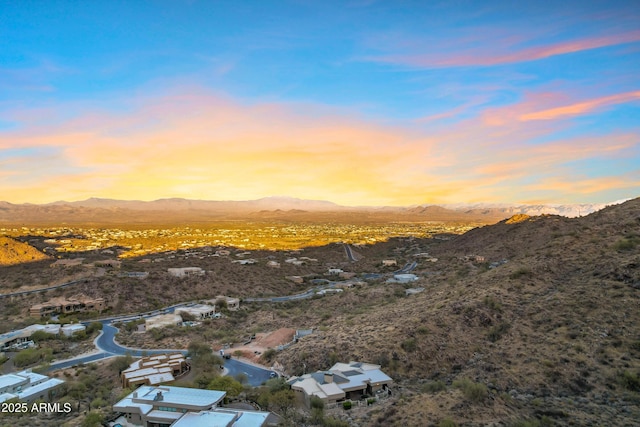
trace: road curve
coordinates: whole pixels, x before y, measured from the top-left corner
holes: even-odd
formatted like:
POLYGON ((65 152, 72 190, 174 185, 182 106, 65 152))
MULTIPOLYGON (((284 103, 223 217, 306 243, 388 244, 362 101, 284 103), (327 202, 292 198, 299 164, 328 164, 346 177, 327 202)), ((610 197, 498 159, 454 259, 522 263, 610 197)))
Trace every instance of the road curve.
MULTIPOLYGON (((189 351, 180 349, 139 349, 126 347, 118 344, 115 339, 118 329, 110 324, 112 320, 103 320, 103 329, 98 337, 94 340, 94 344, 99 351, 91 354, 60 361, 51 364, 47 370, 50 371, 67 368, 73 366, 97 361, 112 357, 128 355, 135 357, 172 352, 179 352, 186 355, 189 351)), ((224 365, 229 375, 234 376, 242 375, 246 377, 248 384, 254 387, 259 386, 271 378, 272 371, 261 367, 234 359, 224 359, 224 365)))

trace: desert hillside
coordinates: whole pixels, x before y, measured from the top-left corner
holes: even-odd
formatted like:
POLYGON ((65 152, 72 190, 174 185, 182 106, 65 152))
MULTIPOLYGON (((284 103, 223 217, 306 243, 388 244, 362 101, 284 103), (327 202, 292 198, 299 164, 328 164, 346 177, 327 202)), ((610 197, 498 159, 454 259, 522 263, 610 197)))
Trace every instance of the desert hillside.
MULTIPOLYGON (((461 425, 637 425, 640 414, 640 199, 636 199, 575 220, 556 216, 528 217, 522 216, 477 229, 431 248, 429 252, 440 260, 432 265, 425 263, 415 272, 423 278, 410 286, 423 286, 424 293, 404 297, 402 285, 383 285, 396 290, 377 300, 373 292, 385 292, 379 288, 358 291, 351 296, 350 309, 342 310, 336 297, 331 319, 323 319, 318 331, 276 357, 293 374, 300 374, 305 365, 307 370, 327 368, 333 360, 363 360, 378 363, 400 384, 401 400, 386 408, 350 420, 359 425, 435 425, 446 419, 461 425), (464 260, 465 255, 484 256, 486 260, 464 260)), ((327 299, 315 309, 332 304, 327 299)))
POLYGON ((0 236, 0 266, 4 266, 18 264, 28 262, 38 261, 49 258, 48 256, 39 251, 35 248, 27 244, 8 237, 0 236))

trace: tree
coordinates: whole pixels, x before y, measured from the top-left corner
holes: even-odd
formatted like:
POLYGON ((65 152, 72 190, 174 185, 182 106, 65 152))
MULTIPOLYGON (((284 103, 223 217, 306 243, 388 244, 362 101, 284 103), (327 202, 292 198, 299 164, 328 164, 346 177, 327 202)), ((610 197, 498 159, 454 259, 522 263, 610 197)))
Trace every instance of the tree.
POLYGON ((91 334, 95 331, 101 331, 103 328, 103 324, 100 322, 92 322, 87 326, 86 331, 87 334, 91 334))
POLYGON ((205 357, 213 353, 212 348, 207 344, 202 342, 192 341, 188 347, 188 354, 194 361, 201 357, 205 357))
POLYGON ((83 427, 98 427, 103 424, 104 418, 101 414, 97 412, 92 411, 87 414, 81 425, 83 427))
POLYGON ((120 373, 129 367, 133 361, 133 357, 129 354, 126 355, 117 357, 112 360, 109 365, 111 369, 116 370, 120 373))
POLYGON ((227 376, 219 376, 210 381, 206 389, 212 390, 216 390, 225 391, 229 397, 237 397, 243 390, 243 385, 231 377, 227 376))
POLYGON ((272 394, 269 398, 269 405, 274 411, 279 412, 282 416, 286 418, 289 414, 290 410, 294 408, 295 404, 295 397, 294 393, 290 388, 285 390, 281 390, 277 392, 272 394))

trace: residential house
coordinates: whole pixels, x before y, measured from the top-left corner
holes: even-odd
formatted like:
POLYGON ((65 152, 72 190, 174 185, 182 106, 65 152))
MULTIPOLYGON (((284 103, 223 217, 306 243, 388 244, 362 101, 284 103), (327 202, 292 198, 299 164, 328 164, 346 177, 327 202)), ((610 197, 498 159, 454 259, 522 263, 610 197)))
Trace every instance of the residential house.
POLYGON ((295 393, 298 400, 309 409, 311 397, 315 396, 319 398, 325 403, 332 403, 350 399, 351 400, 359 399, 364 395, 373 395, 382 390, 386 390, 392 384, 393 380, 380 370, 380 366, 361 362, 352 362, 348 363, 337 363, 327 371, 319 371, 298 377, 291 377, 287 382, 295 393))
POLYGON ((143 385, 113 406, 113 411, 123 413, 121 417, 114 421, 119 424, 133 426, 145 426, 198 427, 202 426, 213 427, 265 427, 269 412, 239 410, 217 407, 227 394, 223 391, 167 386, 156 387, 143 385))
POLYGON ((29 314, 33 317, 42 317, 59 314, 65 314, 78 312, 95 311, 101 312, 107 308, 107 305, 104 298, 91 298, 83 294, 78 294, 67 298, 63 297, 57 297, 42 303, 31 306, 29 314))
POLYGON ((216 307, 211 305, 201 304, 196 304, 190 306, 180 307, 175 309, 175 314, 180 314, 185 313, 191 316, 197 320, 203 320, 209 318, 213 318, 216 313, 216 307))
POLYGON ((155 328, 159 328, 168 326, 173 325, 180 325, 183 320, 181 316, 177 314, 164 314, 155 316, 145 319, 145 330, 149 330, 155 328))
POLYGON ((197 267, 183 267, 181 268, 169 268, 168 273, 176 277, 198 276, 205 275, 205 271, 201 268, 197 267))
POLYGON ((142 358, 132 363, 128 368, 121 372, 122 384, 123 388, 142 385, 160 385, 158 384, 174 381, 176 377, 190 370, 190 366, 187 362, 184 355, 180 353, 172 353, 170 354, 162 354, 154 355, 142 358))
POLYGON ((49 401, 56 395, 57 389, 65 381, 55 378, 50 378, 44 375, 33 373, 30 369, 24 371, 0 376, 0 403, 4 402, 11 399, 17 399, 22 402, 26 402, 30 403, 37 400, 49 401))

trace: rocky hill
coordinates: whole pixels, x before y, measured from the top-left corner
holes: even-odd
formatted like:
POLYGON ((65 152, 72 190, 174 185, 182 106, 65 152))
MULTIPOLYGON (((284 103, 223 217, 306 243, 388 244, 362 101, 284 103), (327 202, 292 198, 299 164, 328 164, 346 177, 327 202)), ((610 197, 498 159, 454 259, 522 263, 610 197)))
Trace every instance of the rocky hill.
POLYGON ((637 425, 640 412, 640 198, 574 220, 558 216, 520 217, 473 230, 461 236, 430 248, 430 253, 440 260, 415 272, 424 279, 410 285, 426 288, 421 294, 405 296, 403 285, 382 284, 355 291, 348 297, 326 299, 306 311, 316 313, 331 305, 331 316, 319 318, 312 314, 308 326, 320 331, 302 340, 299 344, 279 354, 277 358, 294 375, 304 369, 325 369, 335 360, 363 360, 380 364, 400 385, 401 400, 365 414, 351 413, 349 420, 354 425, 436 425, 446 419, 465 426, 496 425, 637 425), (469 258, 465 255, 479 255, 486 258, 469 258))
POLYGON ((8 237, 0 236, 0 266, 4 266, 18 264, 28 262, 38 261, 49 258, 49 257, 35 248, 27 244, 8 237))

